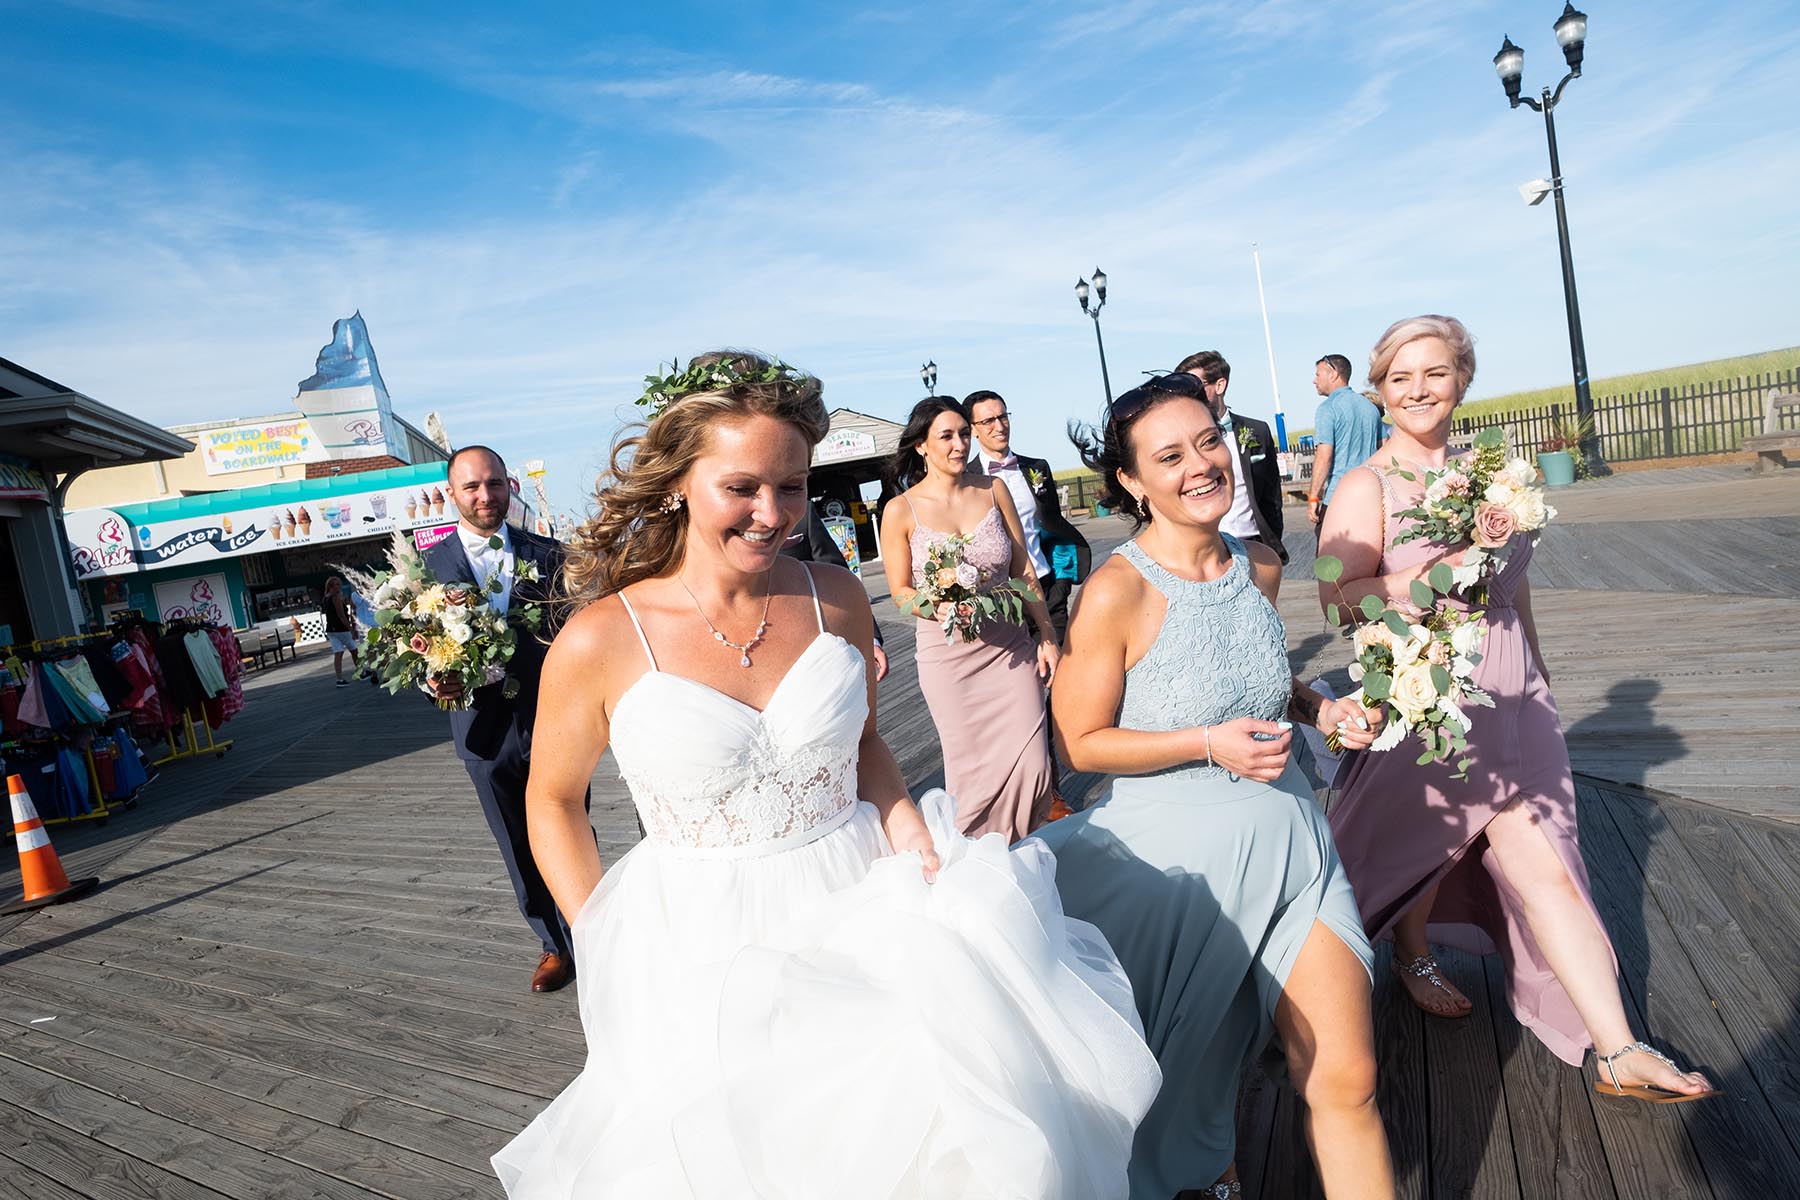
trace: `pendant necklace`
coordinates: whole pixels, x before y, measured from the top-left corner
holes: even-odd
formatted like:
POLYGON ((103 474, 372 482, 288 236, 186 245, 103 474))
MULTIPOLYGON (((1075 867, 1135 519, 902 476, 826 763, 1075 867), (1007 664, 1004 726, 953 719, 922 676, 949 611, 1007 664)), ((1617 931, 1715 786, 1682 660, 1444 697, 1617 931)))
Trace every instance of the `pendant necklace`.
POLYGON ((750 652, 762 642, 766 631, 768 615, 772 598, 772 567, 765 579, 765 604, 761 620, 752 638, 744 644, 733 642, 711 622, 697 598, 679 574, 677 578, 693 602, 697 611, 707 625, 716 641, 740 653, 740 667, 751 668, 750 652))

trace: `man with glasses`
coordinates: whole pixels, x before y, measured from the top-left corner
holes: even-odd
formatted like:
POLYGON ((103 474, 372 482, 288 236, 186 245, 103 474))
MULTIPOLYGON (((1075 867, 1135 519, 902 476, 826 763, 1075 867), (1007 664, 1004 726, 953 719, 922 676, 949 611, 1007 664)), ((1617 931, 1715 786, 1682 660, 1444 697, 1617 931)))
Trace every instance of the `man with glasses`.
POLYGON ((999 477, 1011 493, 1025 536, 1026 550, 1044 596, 1059 644, 1066 634, 1069 598, 1074 586, 1086 578, 1091 566, 1091 550, 1086 540, 1062 514, 1057 488, 1046 460, 1015 455, 1010 446, 1011 423, 1007 402, 993 390, 974 391, 963 402, 963 411, 973 428, 977 445, 967 462, 967 473, 999 477))
POLYGON ((1277 448, 1269 425, 1229 409, 1225 399, 1230 373, 1229 363, 1218 352, 1208 350, 1188 356, 1178 364, 1177 372, 1193 375, 1202 382, 1205 401, 1234 450, 1233 504, 1220 525, 1221 532, 1266 545, 1286 563, 1289 557, 1283 542, 1283 517, 1280 473, 1276 456, 1277 448))

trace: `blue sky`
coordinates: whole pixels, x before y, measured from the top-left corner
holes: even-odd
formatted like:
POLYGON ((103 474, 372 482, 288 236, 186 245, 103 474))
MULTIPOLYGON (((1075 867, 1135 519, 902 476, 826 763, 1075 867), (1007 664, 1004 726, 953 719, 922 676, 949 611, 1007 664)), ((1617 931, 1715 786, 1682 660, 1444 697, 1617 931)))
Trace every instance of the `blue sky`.
MULTIPOLYGON (((921 393, 916 368, 935 358, 943 391, 996 387, 1013 403, 1019 448, 1073 466, 1062 424, 1102 403, 1092 330, 1073 300, 1075 277, 1101 264, 1112 279, 1104 327, 1115 386, 1206 347, 1234 362, 1233 406, 1263 416, 1273 409, 1249 247, 1261 244, 1282 398, 1293 427, 1311 424, 1313 360, 1340 351, 1359 364, 1388 321, 1425 310, 1461 315, 1479 339, 1475 396, 1567 381, 1568 359, 1552 209, 1524 207, 1516 185, 1548 173, 1541 119, 1508 109, 1489 62, 1504 33, 1525 48, 1528 90, 1561 78, 1554 3, 1321 2, 885 5, 541 5, 0 1, 0 163, 0 355, 164 425, 283 410, 338 317, 363 311, 395 406, 416 424, 436 408, 456 442, 490 441, 514 464, 543 456, 555 505, 577 508, 646 372, 669 358, 724 344, 768 349, 822 376, 828 403, 898 419, 921 393)), ((1594 3, 1585 76, 1571 84, 1557 116, 1590 364, 1596 376, 1796 344, 1800 114, 1790 86, 1800 27, 1790 4, 1594 3)))

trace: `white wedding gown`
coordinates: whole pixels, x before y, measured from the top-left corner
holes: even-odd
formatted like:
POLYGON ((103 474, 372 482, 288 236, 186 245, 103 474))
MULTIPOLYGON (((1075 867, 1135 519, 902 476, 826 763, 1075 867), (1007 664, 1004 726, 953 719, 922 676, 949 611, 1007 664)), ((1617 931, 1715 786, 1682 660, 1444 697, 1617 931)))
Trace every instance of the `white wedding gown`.
POLYGON ((863 656, 822 626, 820 630, 760 712, 688 678, 661 672, 638 627, 651 667, 619 700, 611 724, 613 750, 649 835, 606 873, 573 922, 580 1010, 589 1052, 582 1074, 492 1161, 512 1200, 769 1197, 817 1200, 1124 1197, 1132 1136, 1161 1083, 1121 967, 1098 929, 1063 915, 1054 884, 1055 858, 1036 840, 1009 851, 999 834, 971 841, 955 833, 951 798, 933 791, 924 806, 943 866, 936 883, 925 883, 918 854, 893 855, 872 805, 855 798, 858 745, 867 713, 863 656))

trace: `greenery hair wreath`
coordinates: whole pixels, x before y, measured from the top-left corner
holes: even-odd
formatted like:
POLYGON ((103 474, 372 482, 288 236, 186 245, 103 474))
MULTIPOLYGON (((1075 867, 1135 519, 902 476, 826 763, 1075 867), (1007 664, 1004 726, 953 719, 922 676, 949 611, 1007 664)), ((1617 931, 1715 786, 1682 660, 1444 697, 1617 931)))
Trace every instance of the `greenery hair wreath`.
POLYGON ((796 369, 776 358, 751 369, 742 369, 734 357, 702 364, 690 361, 688 367, 682 368, 678 359, 670 363, 668 372, 645 375, 645 392, 634 402, 640 407, 648 409, 647 422, 656 419, 674 402, 687 395, 727 390, 742 386, 795 382, 804 377, 796 369))

